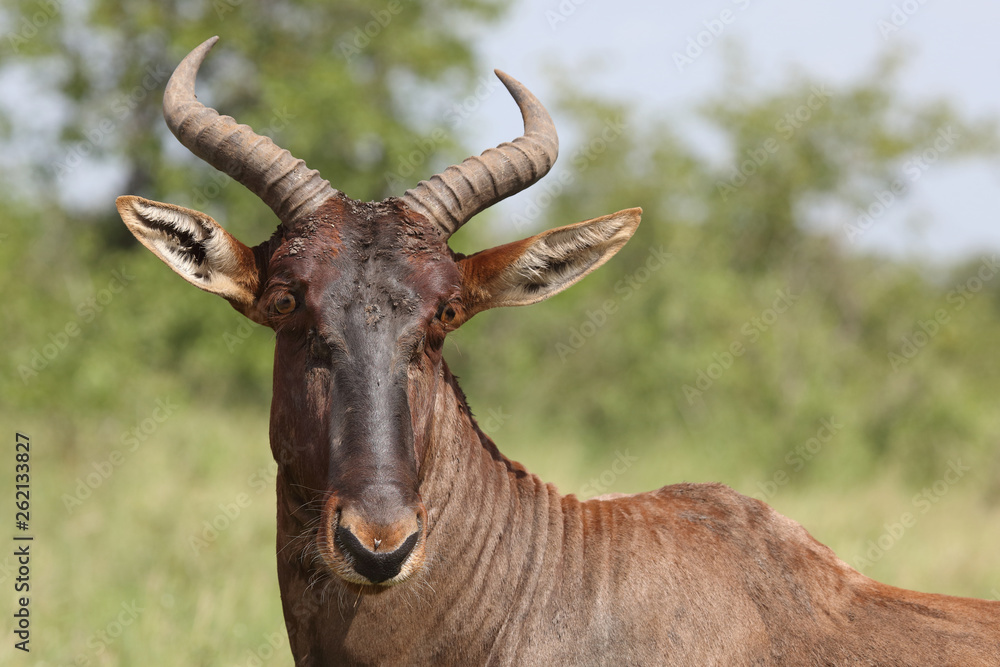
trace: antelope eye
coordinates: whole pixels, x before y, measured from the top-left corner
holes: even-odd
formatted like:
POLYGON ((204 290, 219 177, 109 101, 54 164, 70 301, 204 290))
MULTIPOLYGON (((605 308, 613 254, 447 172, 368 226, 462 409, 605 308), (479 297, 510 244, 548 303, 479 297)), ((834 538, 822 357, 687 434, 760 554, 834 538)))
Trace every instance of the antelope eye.
POLYGON ((284 293, 275 300, 274 307, 277 312, 281 314, 287 314, 293 311, 296 307, 297 303, 295 297, 290 293, 284 293))
POLYGON ((442 304, 438 311, 436 316, 438 320, 445 324, 450 324, 456 320, 458 314, 454 306, 450 303, 446 303, 442 304))

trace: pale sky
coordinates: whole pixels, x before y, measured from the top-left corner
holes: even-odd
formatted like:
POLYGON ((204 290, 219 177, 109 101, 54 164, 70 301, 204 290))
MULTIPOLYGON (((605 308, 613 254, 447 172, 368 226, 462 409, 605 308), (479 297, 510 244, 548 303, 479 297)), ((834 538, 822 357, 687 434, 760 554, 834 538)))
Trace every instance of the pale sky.
MULTIPOLYGON (((544 103, 552 89, 550 64, 581 69, 590 65, 593 89, 631 99, 643 115, 674 115, 682 135, 696 103, 721 89, 724 41, 735 39, 747 55, 747 65, 762 86, 777 86, 794 70, 837 83, 848 83, 868 73, 879 55, 891 48, 904 48, 909 56, 901 78, 905 92, 916 99, 946 96, 968 117, 1000 117, 1000 3, 971 0, 944 2, 932 0, 843 0, 823 3, 782 0, 711 0, 696 3, 658 2, 638 0, 521 0, 499 30, 492 29, 480 37, 483 66, 499 67, 529 85, 544 103), (705 30, 703 52, 680 72, 673 57, 705 30)), ((932 167, 914 184, 905 206, 895 206, 862 237, 858 245, 898 255, 945 260, 1000 250, 1000 162, 970 161, 932 167), (917 217, 923 222, 917 227, 907 223, 917 217)), ((471 135, 490 145, 507 138, 496 131, 517 131, 518 116, 509 101, 493 95, 484 105, 484 115, 491 121, 471 135)), ((711 155, 710 142, 692 132, 692 143, 711 155)), ((563 155, 573 149, 563 140, 563 155)))

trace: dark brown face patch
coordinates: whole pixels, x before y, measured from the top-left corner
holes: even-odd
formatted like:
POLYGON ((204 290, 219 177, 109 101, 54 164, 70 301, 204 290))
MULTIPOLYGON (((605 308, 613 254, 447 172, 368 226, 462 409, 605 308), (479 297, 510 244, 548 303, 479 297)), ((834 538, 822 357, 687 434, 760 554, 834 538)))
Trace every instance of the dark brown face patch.
POLYGON ((271 241, 272 254, 260 303, 277 335, 272 416, 272 448, 299 503, 321 507, 319 545, 329 567, 348 581, 401 576, 412 570, 409 561, 422 562, 422 515, 409 392, 412 367, 428 368, 423 355, 440 353, 444 329, 436 314, 459 295, 459 270, 439 230, 393 201, 365 204, 340 197, 330 200, 314 217, 285 229, 271 241))

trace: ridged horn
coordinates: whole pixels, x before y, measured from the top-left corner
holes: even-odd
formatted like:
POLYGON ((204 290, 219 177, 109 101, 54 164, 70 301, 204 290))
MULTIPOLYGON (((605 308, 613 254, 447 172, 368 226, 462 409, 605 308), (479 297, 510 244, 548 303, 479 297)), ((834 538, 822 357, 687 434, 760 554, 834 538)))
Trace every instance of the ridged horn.
POLYGON ((277 147, 270 138, 256 134, 249 126, 239 124, 231 117, 222 115, 198 101, 194 91, 197 72, 207 54, 219 39, 215 35, 190 52, 175 69, 166 86, 163 104, 164 117, 168 126, 181 143, 193 153, 217 169, 227 174, 252 191, 271 208, 283 223, 291 223, 313 212, 336 191, 317 171, 309 169, 303 160, 294 158, 288 151, 277 147))
POLYGON ((402 198, 410 207, 434 222, 449 236, 479 212, 535 183, 549 171, 558 156, 558 139, 555 127, 549 114, 535 96, 516 80, 499 70, 494 71, 513 97, 521 112, 524 124, 524 134, 514 140, 486 150, 479 156, 470 157, 406 191, 402 198))

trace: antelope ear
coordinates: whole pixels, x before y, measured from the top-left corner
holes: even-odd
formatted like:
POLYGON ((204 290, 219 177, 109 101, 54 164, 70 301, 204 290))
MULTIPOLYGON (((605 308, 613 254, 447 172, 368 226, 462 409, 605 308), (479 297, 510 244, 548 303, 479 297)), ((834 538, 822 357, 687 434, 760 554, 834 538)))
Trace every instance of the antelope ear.
POLYGON ((630 239, 640 222, 641 208, 633 208, 591 220, 550 230, 526 239, 480 252, 459 261, 463 284, 463 321, 477 312, 491 308, 532 304, 554 295, 573 285, 608 260, 630 239))
POLYGON ((187 281, 203 290, 225 297, 238 310, 246 315, 255 301, 260 278, 253 251, 230 234, 209 216, 194 210, 133 196, 120 196, 116 201, 117 208, 126 225, 139 241, 187 281))

